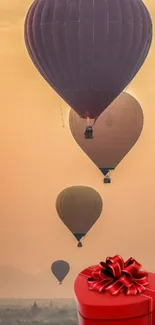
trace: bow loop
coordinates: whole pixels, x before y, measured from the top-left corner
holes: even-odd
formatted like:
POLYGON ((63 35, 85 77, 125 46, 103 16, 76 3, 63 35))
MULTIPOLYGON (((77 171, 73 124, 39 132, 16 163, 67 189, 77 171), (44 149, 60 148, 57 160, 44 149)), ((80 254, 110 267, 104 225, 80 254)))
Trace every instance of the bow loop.
POLYGON ((135 295, 140 294, 145 291, 145 288, 148 284, 148 276, 147 272, 141 271, 140 272, 141 264, 134 259, 130 257, 125 263, 121 256, 117 255, 113 257, 107 257, 105 262, 100 262, 96 267, 86 269, 81 275, 87 276, 88 285, 89 289, 95 291, 99 292, 103 292, 108 291, 111 295, 116 295, 122 291, 127 295, 135 295))

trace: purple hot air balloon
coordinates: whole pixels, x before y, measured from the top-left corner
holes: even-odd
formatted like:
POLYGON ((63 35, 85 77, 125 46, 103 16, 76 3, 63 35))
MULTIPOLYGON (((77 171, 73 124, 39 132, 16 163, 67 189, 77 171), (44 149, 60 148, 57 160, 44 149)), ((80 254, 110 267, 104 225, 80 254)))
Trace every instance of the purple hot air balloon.
POLYGON ((102 113, 125 88, 133 78, 140 68, 145 60, 149 51, 152 39, 152 25, 150 15, 144 3, 140 0, 35 0, 29 10, 25 22, 25 43, 30 56, 34 64, 41 74, 51 86, 81 117, 95 119, 102 113))

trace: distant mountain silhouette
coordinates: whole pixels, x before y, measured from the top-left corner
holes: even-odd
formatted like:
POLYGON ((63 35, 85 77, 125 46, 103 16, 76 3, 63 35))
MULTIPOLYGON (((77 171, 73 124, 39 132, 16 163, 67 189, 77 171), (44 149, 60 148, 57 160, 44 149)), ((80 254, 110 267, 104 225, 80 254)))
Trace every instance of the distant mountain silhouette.
POLYGON ((20 269, 10 266, 0 266, 0 298, 8 298, 12 297, 15 298, 34 298, 34 300, 38 298, 48 298, 50 299, 54 297, 57 298, 71 298, 73 295, 73 284, 69 281, 64 281, 64 282, 60 291, 58 283, 52 275, 50 268, 46 270, 42 273, 36 275, 32 274, 28 274, 20 269))

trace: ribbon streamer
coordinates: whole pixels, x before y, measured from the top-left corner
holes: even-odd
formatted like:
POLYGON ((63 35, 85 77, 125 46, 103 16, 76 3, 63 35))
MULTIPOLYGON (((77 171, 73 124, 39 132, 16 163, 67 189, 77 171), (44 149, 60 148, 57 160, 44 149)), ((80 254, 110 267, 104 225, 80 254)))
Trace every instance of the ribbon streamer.
POLYGON ((87 277, 88 286, 89 290, 100 292, 104 292, 108 291, 112 295, 116 295, 122 292, 128 295, 135 295, 140 294, 145 291, 147 285, 149 284, 148 279, 148 273, 144 271, 140 271, 141 264, 131 257, 125 263, 121 256, 117 255, 113 257, 107 257, 105 262, 100 262, 98 266, 88 268, 80 274, 87 277))

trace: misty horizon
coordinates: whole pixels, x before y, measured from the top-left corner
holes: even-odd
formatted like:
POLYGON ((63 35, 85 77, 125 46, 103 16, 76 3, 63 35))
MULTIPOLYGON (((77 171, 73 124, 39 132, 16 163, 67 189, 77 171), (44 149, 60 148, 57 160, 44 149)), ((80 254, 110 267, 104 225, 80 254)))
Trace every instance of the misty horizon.
POLYGON ((0 299, 0 325, 16 325, 20 324, 29 325, 33 324, 42 325, 46 324, 47 325, 54 325, 58 324, 69 325, 77 325, 77 316, 75 303, 69 299, 53 299, 51 304, 51 300, 46 299, 42 299, 35 301, 31 299, 0 299))

